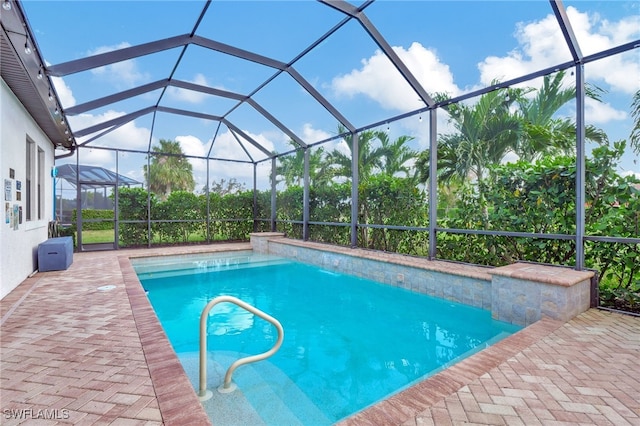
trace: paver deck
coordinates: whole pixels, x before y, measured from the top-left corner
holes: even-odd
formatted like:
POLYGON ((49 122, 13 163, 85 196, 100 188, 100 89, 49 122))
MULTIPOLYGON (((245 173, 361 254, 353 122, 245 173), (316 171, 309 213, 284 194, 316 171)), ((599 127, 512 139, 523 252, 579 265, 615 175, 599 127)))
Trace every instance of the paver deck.
MULTIPOLYGON (((235 243, 201 246, 77 253, 69 270, 34 274, 0 301, 0 423, 4 425, 28 424, 121 425, 205 425, 209 422, 155 316, 128 260, 132 256, 147 256, 250 248, 249 244, 235 243)), ((565 324, 545 319, 448 369, 342 422, 346 425, 555 424, 640 425, 640 318, 592 309, 565 324)))

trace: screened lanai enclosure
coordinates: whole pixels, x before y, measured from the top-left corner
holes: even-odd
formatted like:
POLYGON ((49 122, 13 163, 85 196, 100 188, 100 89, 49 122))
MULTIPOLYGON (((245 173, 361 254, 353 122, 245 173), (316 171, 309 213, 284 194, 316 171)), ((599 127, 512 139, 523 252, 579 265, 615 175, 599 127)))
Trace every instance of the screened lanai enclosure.
MULTIPOLYGON (((33 74, 33 84, 51 114, 59 118, 61 135, 55 164, 96 165, 145 184, 135 187, 113 186, 115 247, 126 247, 248 239, 250 232, 279 231, 292 238, 492 266, 528 261, 594 269, 606 287, 637 295, 640 284, 640 162, 640 54, 640 14, 638 2, 542 1, 324 1, 38 2, 4 1, 2 15, 4 35, 33 74)), ((75 229, 86 228, 82 220, 97 213, 86 211, 76 216, 75 229)))

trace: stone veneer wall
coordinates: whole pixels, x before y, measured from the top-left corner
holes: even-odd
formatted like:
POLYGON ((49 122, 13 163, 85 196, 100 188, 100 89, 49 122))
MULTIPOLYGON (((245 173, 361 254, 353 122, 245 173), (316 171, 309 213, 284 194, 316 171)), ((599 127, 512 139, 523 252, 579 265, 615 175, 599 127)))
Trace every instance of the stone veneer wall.
POLYGON ((391 253, 383 253, 288 239, 281 233, 251 233, 251 244, 254 251, 293 259, 329 270, 349 274, 445 299, 477 307, 491 311, 494 319, 524 326, 531 324, 544 317, 567 321, 590 307, 590 279, 594 272, 572 270, 567 268, 525 263, 519 263, 497 268, 485 268, 448 262, 434 261, 391 253))
POLYGON ((489 272, 492 276, 492 317, 499 320, 513 322, 515 318, 518 324, 529 325, 544 317, 548 317, 563 321, 567 321, 590 308, 591 300, 591 278, 594 273, 590 271, 578 271, 566 268, 525 263, 517 263, 494 269, 489 272))

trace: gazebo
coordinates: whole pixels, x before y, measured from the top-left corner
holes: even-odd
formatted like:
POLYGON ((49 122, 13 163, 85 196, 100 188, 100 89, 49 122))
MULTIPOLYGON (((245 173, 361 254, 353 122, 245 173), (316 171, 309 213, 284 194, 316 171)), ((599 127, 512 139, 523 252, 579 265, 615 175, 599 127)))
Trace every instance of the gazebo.
POLYGON ((71 212, 76 206, 76 202, 68 209, 64 209, 63 186, 63 181, 66 181, 70 187, 76 190, 76 200, 81 200, 80 204, 81 208, 90 208, 113 209, 113 201, 108 198, 109 189, 123 186, 130 187, 143 184, 141 182, 114 172, 100 166, 86 165, 63 164, 56 168, 56 183, 54 193, 54 211, 59 219, 63 224, 67 224, 71 223, 71 212), (99 189, 102 189, 102 196, 99 203, 97 194, 99 189), (88 194, 93 189, 93 197, 90 201, 88 194))

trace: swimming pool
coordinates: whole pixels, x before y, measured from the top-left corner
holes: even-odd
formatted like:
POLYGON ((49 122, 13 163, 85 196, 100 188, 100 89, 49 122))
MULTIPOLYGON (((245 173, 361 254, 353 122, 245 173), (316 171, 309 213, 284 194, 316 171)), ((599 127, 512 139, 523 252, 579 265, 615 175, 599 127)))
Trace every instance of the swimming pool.
MULTIPOLYGON (((488 311, 442 300, 372 281, 327 271, 286 259, 254 254, 249 252, 132 260, 133 265, 171 342, 195 388, 198 383, 199 318, 204 306, 217 295, 229 295, 237 297, 278 319, 285 329, 285 340, 279 352, 267 360, 237 368, 233 378, 239 389, 231 394, 214 394, 214 399, 202 403, 215 424, 332 424, 432 374, 520 329, 516 326, 492 320, 488 311)), ((278 336, 270 324, 231 304, 216 305, 209 317, 208 332, 209 389, 216 389, 229 365, 238 358, 267 351, 278 336)))

